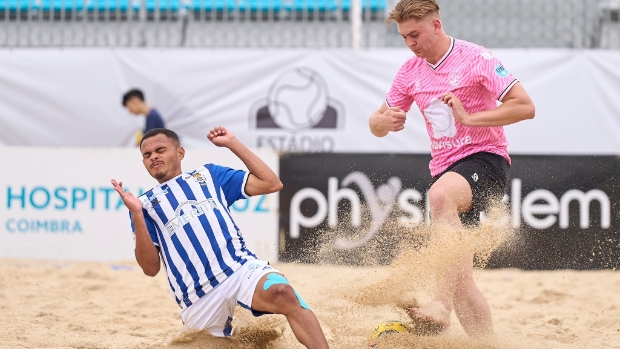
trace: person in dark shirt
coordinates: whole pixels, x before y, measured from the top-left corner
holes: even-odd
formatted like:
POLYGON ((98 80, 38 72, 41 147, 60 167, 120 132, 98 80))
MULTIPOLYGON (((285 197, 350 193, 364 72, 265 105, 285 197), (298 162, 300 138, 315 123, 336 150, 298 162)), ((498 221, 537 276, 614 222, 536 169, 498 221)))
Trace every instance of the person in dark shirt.
POLYGON ((164 122, 161 116, 156 109, 150 107, 145 101, 144 93, 138 89, 132 89, 123 95, 122 102, 123 106, 127 108, 129 112, 135 115, 142 115, 146 117, 144 129, 138 132, 136 136, 136 141, 138 145, 143 137, 141 136, 151 129, 156 128, 165 128, 164 122))

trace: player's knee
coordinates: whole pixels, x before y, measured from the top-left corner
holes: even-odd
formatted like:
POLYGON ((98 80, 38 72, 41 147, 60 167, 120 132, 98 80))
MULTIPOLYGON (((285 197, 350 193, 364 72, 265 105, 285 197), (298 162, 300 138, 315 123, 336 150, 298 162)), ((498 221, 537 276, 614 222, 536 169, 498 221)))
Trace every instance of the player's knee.
POLYGON ((299 307, 299 302, 292 287, 290 285, 282 284, 274 285, 269 289, 272 300, 276 305, 284 311, 289 308, 293 306, 299 307))
POLYGON ((429 205, 432 212, 442 212, 446 210, 446 209, 450 207, 450 202, 449 195, 448 191, 441 187, 432 187, 429 192, 428 201, 429 199, 429 205))

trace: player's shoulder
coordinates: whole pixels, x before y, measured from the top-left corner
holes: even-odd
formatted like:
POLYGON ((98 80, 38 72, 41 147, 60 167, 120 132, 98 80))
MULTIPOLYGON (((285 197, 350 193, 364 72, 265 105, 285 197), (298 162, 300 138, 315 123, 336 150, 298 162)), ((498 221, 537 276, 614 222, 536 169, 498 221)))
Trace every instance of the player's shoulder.
POLYGON ((194 176, 194 178, 207 176, 207 172, 209 177, 216 177, 223 173, 228 172, 226 171, 231 170, 227 167, 223 166, 213 163, 207 163, 198 167, 191 172, 187 174, 190 177, 194 176))
POLYGON ((213 172, 212 165, 214 164, 203 164, 189 172, 184 172, 181 177, 183 181, 195 180, 200 182, 204 182, 205 178, 210 177, 213 172), (209 175, 206 175, 208 171, 209 175))
POLYGON ((216 165, 211 163, 205 163, 195 168, 191 171, 183 173, 183 177, 184 179, 190 177, 195 174, 197 173, 201 173, 207 171, 212 171, 219 166, 216 165))
POLYGON ((138 196, 138 199, 147 199, 149 195, 153 193, 159 186, 155 186, 157 187, 153 187, 145 191, 138 196))
POLYGON ((206 170, 207 171, 212 172, 210 173, 216 172, 222 169, 224 167, 213 163, 206 163, 196 168, 194 172, 201 172, 206 170))
POLYGON ((168 189, 164 189, 161 184, 145 191, 137 197, 141 202, 144 209, 148 209, 152 208, 154 204, 159 203, 164 196, 168 193, 168 189))
POLYGON ((472 60, 480 60, 478 59, 487 60, 493 58, 491 51, 483 46, 468 41, 457 39, 455 39, 455 49, 459 54, 465 58, 472 60))
POLYGON ((414 55, 410 57, 401 65, 401 66, 399 70, 400 73, 407 73, 415 70, 418 69, 425 60, 414 55))

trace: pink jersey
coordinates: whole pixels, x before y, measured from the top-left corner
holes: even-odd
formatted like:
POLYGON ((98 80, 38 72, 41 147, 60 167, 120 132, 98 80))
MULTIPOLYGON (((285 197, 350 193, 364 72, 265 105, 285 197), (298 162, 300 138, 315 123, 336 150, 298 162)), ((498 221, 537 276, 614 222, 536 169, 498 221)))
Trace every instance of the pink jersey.
POLYGON ((425 118, 427 130, 431 140, 431 152, 432 158, 429 167, 433 177, 443 172, 454 162, 472 154, 480 152, 489 152, 504 156, 510 164, 507 148, 507 143, 503 127, 470 127, 462 125, 453 117, 452 109, 438 98, 447 92, 453 92, 461 101, 466 111, 471 113, 493 109, 497 107, 496 101, 500 101, 517 81, 487 49, 468 42, 451 38, 451 46, 445 55, 434 66, 422 58, 415 56, 407 60, 400 69, 386 98, 387 105, 393 107, 397 106, 407 112, 415 101, 425 118))

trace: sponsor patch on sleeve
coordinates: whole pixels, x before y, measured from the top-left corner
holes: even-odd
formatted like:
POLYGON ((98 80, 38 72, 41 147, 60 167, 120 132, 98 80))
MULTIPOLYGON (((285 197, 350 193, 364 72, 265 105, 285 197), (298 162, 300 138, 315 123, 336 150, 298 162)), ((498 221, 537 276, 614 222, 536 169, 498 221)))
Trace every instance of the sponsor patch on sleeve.
POLYGON ((494 69, 496 74, 501 77, 505 77, 509 75, 509 73, 501 64, 497 64, 494 69))

